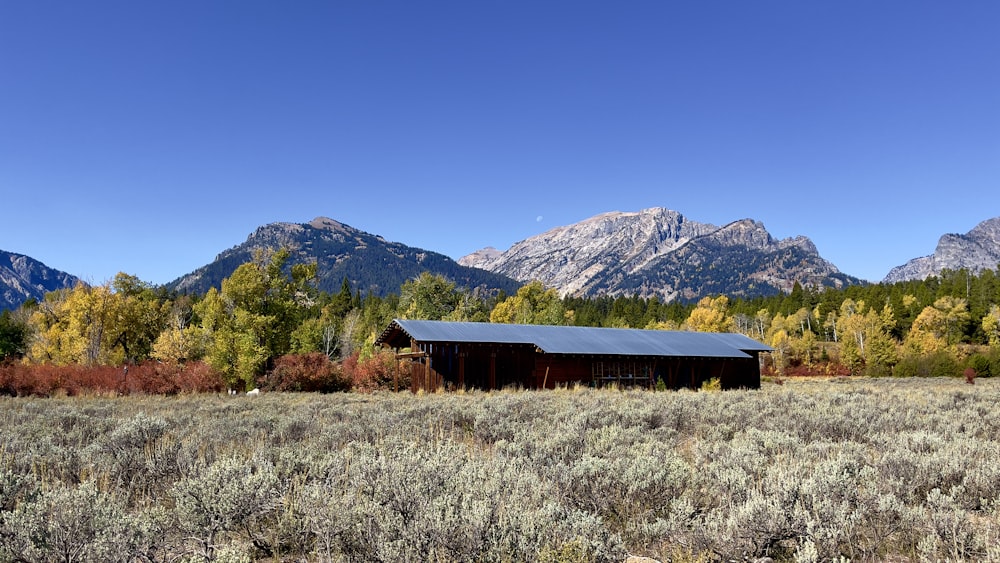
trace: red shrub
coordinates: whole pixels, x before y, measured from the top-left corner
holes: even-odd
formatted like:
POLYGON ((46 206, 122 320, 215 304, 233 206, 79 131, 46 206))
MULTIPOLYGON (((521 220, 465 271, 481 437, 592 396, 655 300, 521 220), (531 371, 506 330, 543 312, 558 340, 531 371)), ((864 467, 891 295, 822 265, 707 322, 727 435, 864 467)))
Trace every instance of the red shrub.
POLYGON ((65 377, 57 370, 62 369, 54 366, 37 366, 44 369, 33 369, 33 367, 18 363, 9 363, 0 368, 3 372, 0 376, 0 388, 3 394, 15 396, 50 396, 57 388, 61 387, 61 380, 65 377))
POLYGON ((137 393, 160 394, 173 394, 181 392, 196 392, 219 391, 224 387, 221 377, 205 364, 199 362, 177 365, 148 362, 137 366, 57 366, 46 364, 28 365, 16 363, 0 366, 0 394, 19 396, 37 396, 48 397, 60 391, 72 396, 87 392, 125 394, 137 393))
POLYGON ((133 367, 128 373, 127 393, 163 394, 170 395, 180 393, 209 392, 220 392, 226 387, 220 374, 203 362, 171 363, 165 363, 150 361, 133 367))
POLYGON ((975 379, 977 374, 975 369, 971 367, 965 369, 963 373, 967 384, 974 385, 975 383, 975 379))
POLYGON ((342 362, 342 369, 345 376, 349 378, 355 391, 364 392, 373 392, 377 390, 394 390, 398 384, 399 389, 407 389, 410 384, 409 363, 399 363, 400 374, 396 374, 397 366, 395 356, 390 350, 381 351, 370 357, 361 361, 358 351, 342 362))
POLYGON ((275 362, 275 367, 260 383, 261 388, 271 391, 337 392, 348 390, 351 385, 350 380, 344 376, 339 366, 331 361, 324 353, 311 353, 309 354, 292 354, 279 357, 275 362))

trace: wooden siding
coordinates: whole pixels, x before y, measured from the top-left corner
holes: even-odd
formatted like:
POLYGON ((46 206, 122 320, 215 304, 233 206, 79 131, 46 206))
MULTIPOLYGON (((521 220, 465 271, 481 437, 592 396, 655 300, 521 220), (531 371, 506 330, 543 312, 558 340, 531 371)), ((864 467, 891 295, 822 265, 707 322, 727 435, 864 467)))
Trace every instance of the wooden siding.
POLYGON ((698 388, 710 378, 718 378, 723 389, 760 388, 759 361, 755 352, 752 358, 652 357, 545 354, 531 345, 487 343, 423 343, 412 340, 410 353, 397 355, 397 361, 411 361, 411 391, 441 389, 498 389, 510 386, 529 388, 550 388, 578 383, 591 386, 619 385, 652 388, 660 378, 669 389, 698 388))

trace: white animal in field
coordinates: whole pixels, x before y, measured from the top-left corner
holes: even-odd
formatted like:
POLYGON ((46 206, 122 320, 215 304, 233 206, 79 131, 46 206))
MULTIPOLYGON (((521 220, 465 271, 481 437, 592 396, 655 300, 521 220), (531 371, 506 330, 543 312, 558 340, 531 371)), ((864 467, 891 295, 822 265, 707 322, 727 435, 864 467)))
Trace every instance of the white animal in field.
POLYGON ((260 395, 261 392, 260 392, 259 388, 254 388, 246 393, 247 396, 256 396, 260 395))

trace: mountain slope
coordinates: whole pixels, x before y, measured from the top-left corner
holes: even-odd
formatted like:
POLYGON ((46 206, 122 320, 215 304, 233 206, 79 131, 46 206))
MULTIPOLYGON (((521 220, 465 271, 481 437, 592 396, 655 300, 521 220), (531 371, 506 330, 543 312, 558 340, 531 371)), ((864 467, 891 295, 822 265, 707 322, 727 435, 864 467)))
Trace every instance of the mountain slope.
POLYGON ((863 283, 859 279, 840 273, 836 267, 821 257, 814 245, 807 237, 800 237, 778 240, 773 239, 760 222, 745 219, 727 225, 712 233, 699 237, 651 262, 647 268, 618 284, 618 292, 656 295, 666 300, 679 299, 689 301, 708 295, 723 294, 732 296, 749 297, 790 292, 796 282, 811 287, 840 287, 863 283))
POLYGON ((458 259, 460 264, 502 273, 520 281, 541 280, 548 286, 558 288, 563 295, 592 294, 591 287, 606 277, 605 273, 613 269, 620 276, 626 276, 640 270, 658 255, 677 248, 693 238, 714 231, 717 227, 686 220, 681 214, 667 209, 655 208, 631 213, 614 212, 602 214, 568 226, 558 227, 515 244, 504 253, 489 248, 458 259))
POLYGON ((602 214, 569 226, 559 227, 517 243, 505 252, 481 251, 462 258, 459 263, 505 274, 522 281, 537 279, 567 295, 623 295, 656 296, 664 300, 693 300, 705 295, 722 293, 733 296, 767 295, 790 290, 796 281, 805 285, 841 287, 845 285, 863 283, 859 279, 844 275, 820 256, 812 242, 806 237, 774 240, 761 223, 746 219, 722 227, 690 221, 677 212, 659 207, 635 212, 615 212, 602 214))
POLYGON ((44 264, 34 259, 24 255, 0 251, 0 310, 7 309, 15 309, 29 299, 43 300, 45 294, 54 290, 72 287, 81 280, 65 272, 49 268, 44 264))
POLYGON ((286 248, 291 251, 290 263, 317 262, 319 289, 331 292, 339 291, 345 275, 354 288, 380 295, 397 292, 402 284, 426 271, 444 276, 462 287, 474 288, 501 289, 510 293, 516 291, 519 284, 506 276, 463 266, 444 255, 388 241, 325 217, 320 217, 309 223, 273 223, 260 227, 243 243, 223 252, 211 263, 168 284, 168 288, 187 293, 204 293, 211 287, 216 287, 240 265, 252 260, 256 250, 286 248))
POLYGON ((946 234, 940 237, 935 252, 931 255, 913 259, 903 265, 892 268, 883 281, 889 283, 912 280, 923 280, 930 276, 939 274, 943 269, 956 270, 964 268, 976 273, 985 269, 996 269, 1000 263, 1000 216, 982 222, 965 234, 946 234))

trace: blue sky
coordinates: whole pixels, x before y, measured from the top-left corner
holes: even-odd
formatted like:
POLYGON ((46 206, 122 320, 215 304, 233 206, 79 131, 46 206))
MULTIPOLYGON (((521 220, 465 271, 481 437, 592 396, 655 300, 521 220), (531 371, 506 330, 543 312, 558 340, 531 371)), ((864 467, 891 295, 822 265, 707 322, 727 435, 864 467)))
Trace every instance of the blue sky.
POLYGON ((720 225, 747 217, 760 220, 777 239, 805 234, 843 272, 878 282, 892 267, 932 252, 941 234, 967 231, 1000 211, 1000 2, 846 1, 565 2, 475 1, 105 1, 0 0, 0 246, 99 284, 122 270, 152 283, 166 283, 209 262, 221 251, 240 243, 258 226, 277 221, 304 222, 323 215, 392 240, 458 257, 488 245, 504 249, 527 237, 607 211, 668 207, 695 221, 720 225))

